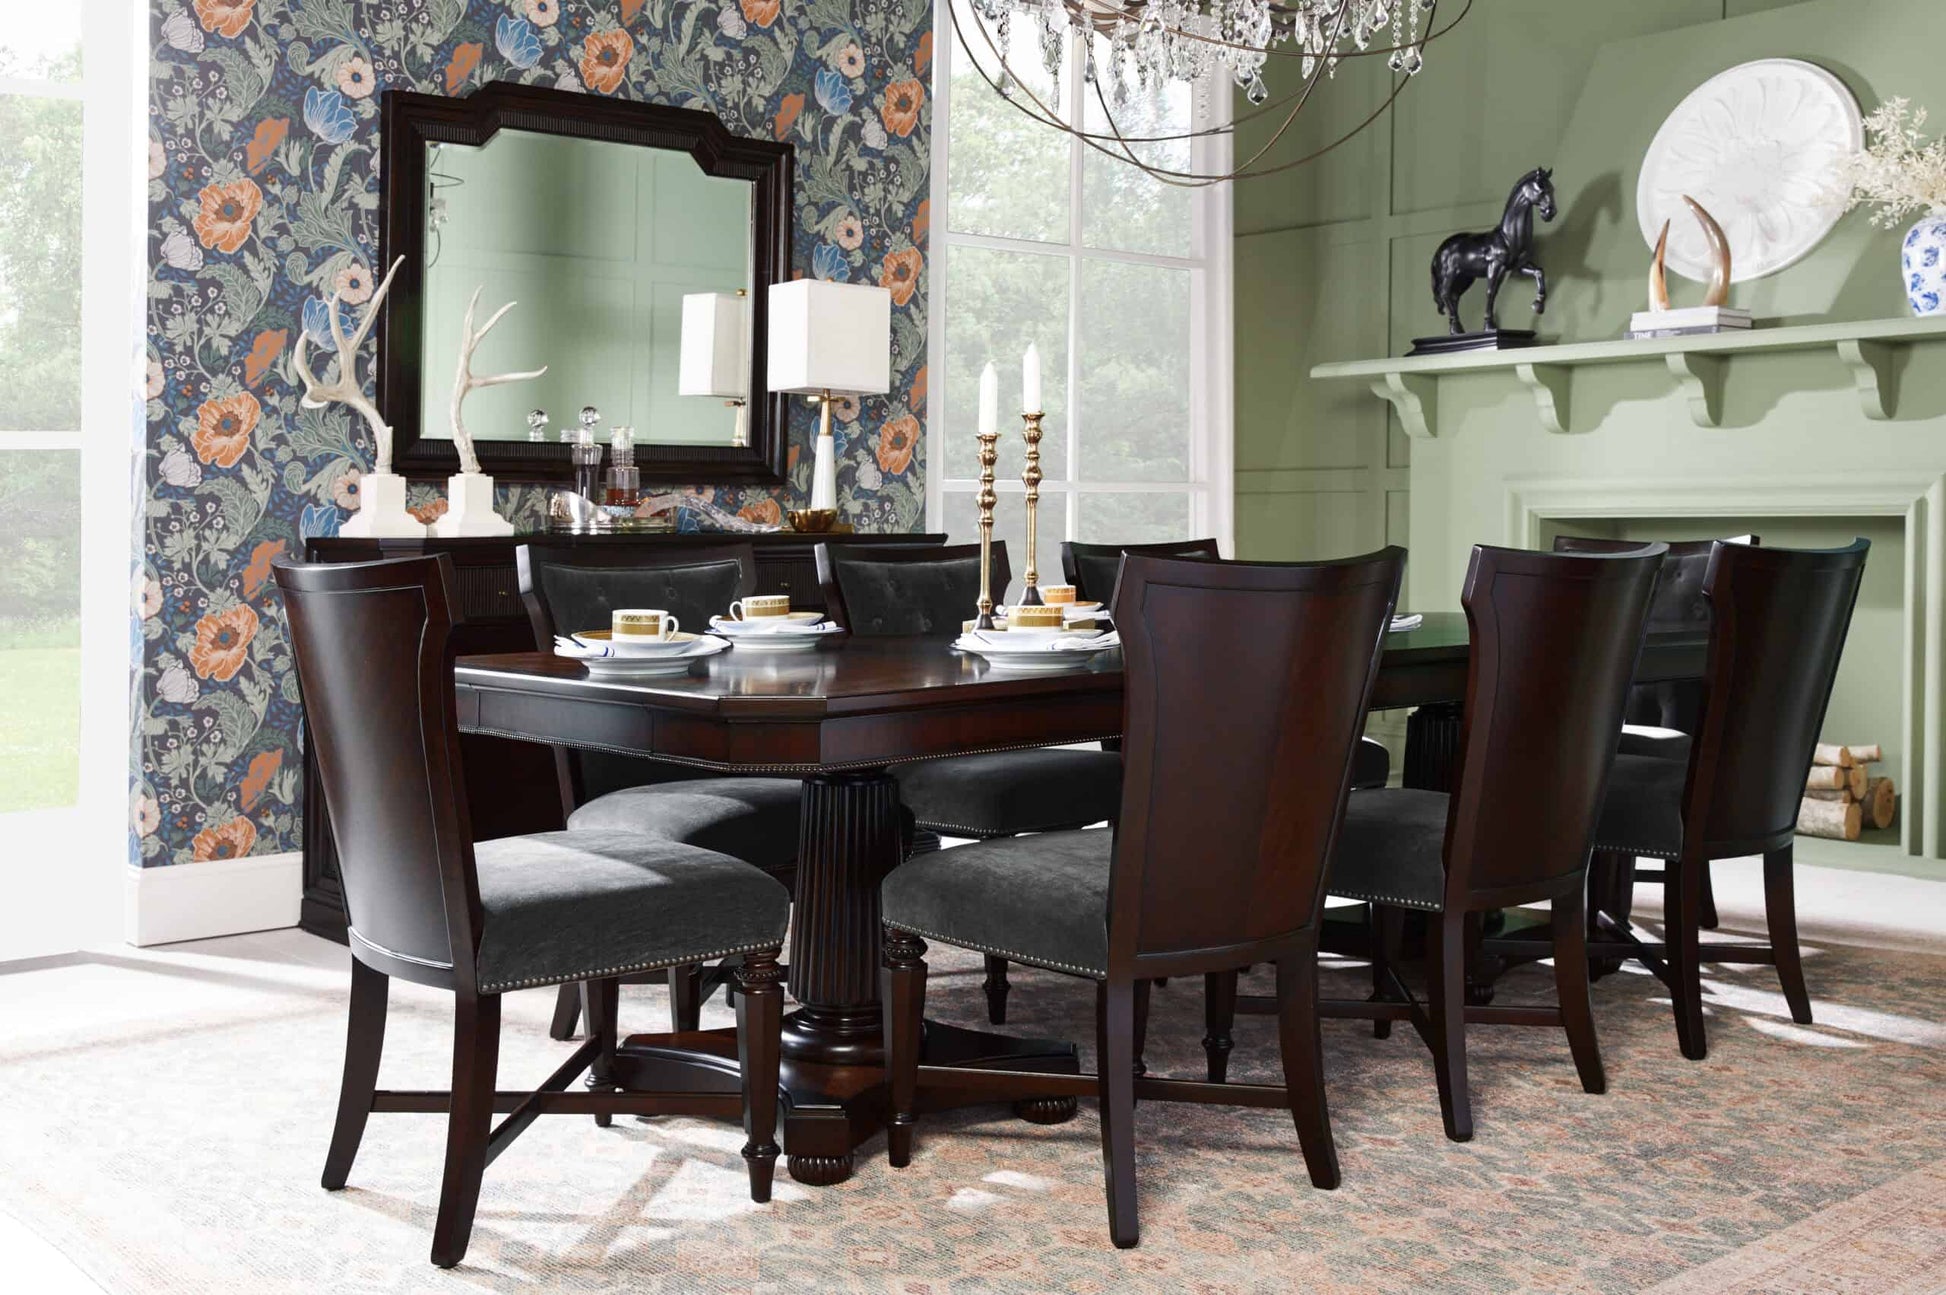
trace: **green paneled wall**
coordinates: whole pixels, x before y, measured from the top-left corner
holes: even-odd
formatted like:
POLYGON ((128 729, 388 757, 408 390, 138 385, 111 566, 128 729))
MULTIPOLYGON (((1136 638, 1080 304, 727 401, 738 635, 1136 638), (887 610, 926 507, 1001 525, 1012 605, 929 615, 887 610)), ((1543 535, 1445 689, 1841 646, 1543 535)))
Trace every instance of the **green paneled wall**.
MULTIPOLYGON (((1469 16, 1428 51, 1428 64, 1387 117, 1316 163, 1236 187, 1236 531, 1239 556, 1269 559, 1327 556, 1407 541, 1410 447, 1385 407, 1355 383, 1319 384, 1305 376, 1312 363, 1401 352, 1415 337, 1440 330, 1426 284, 1429 253, 1449 232, 1489 226, 1516 176, 1539 163, 1554 166, 1563 212, 1541 235, 1553 296, 1543 333, 1568 338, 1614 336, 1640 300, 1646 259, 1633 214, 1633 184, 1642 151, 1669 108, 1705 77, 1746 58, 1779 55, 1812 58, 1847 78, 1868 108, 1882 96, 1904 92, 1946 114, 1946 69, 1937 42, 1912 37, 1946 25, 1938 0, 1636 0, 1476 0, 1469 16)), ((1891 267, 1895 235, 1870 229, 1862 213, 1852 215, 1810 259, 1767 280, 1738 286, 1736 300, 1767 316, 1868 318, 1903 313, 1891 267)), ((1343 63, 1274 154, 1292 157, 1327 144, 1379 103, 1388 83, 1381 59, 1343 63)), ((1253 153, 1275 117, 1240 123, 1237 155, 1253 153)), ((1511 289, 1503 322, 1523 323, 1528 293, 1511 289)))

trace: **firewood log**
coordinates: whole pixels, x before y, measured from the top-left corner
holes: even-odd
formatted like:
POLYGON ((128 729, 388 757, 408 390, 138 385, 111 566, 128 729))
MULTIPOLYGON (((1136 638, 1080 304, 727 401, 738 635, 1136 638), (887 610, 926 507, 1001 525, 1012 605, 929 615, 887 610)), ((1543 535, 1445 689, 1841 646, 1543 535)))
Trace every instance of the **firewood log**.
POLYGON ((1797 832, 1804 835, 1855 842, 1859 837, 1862 824, 1861 806, 1854 802, 1839 802, 1805 799, 1800 802, 1800 811, 1797 822, 1797 832))
POLYGON ((1869 764, 1878 762, 1882 760, 1882 747, 1878 744, 1854 746, 1848 748, 1854 763, 1859 764, 1869 764))
POLYGON ((1862 800, 1865 795, 1870 775, 1865 766, 1855 765, 1845 770, 1848 786, 1853 800, 1862 800))
POLYGON ((1833 766, 1813 766, 1807 775, 1806 788, 1816 790, 1846 790, 1849 785, 1849 778, 1846 770, 1833 766))
POLYGON ((1880 776, 1871 778, 1865 796, 1860 802, 1864 826, 1882 829, 1892 825, 1896 809, 1896 790, 1892 778, 1880 776))
POLYGON ((1845 746, 1819 743, 1814 747, 1813 765, 1849 768, 1854 764, 1854 754, 1845 746))
POLYGON ((1813 789, 1807 788, 1804 794, 1804 799, 1821 801, 1846 802, 1853 800, 1848 786, 1841 789, 1813 789))

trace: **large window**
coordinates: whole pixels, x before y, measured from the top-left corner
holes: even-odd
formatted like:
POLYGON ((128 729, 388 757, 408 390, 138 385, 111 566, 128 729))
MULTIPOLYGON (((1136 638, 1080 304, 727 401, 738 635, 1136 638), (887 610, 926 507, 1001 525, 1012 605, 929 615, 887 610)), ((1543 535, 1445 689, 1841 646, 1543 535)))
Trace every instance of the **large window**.
POLYGON ((129 515, 137 296, 136 9, 117 0, 12 7, 0 31, 0 894, 0 958, 56 951, 99 938, 114 929, 113 870, 127 850, 129 515))
MULTIPOLYGON (((1043 358, 1042 500, 1037 535, 1042 583, 1058 580, 1061 539, 1136 542, 1213 535, 1230 540, 1230 226, 1228 186, 1194 189, 1169 186, 1023 114, 996 94, 981 69, 998 78, 993 55, 968 11, 960 11, 967 45, 955 44, 948 0, 940 0, 936 24, 933 308, 930 382, 929 525, 964 540, 977 535, 977 387, 981 368, 991 360, 1002 375, 996 537, 1007 541, 1017 583, 1024 563, 1023 444, 1019 433, 1020 355, 1031 341, 1043 358)), ((1195 91, 1179 84, 1161 97, 1136 89, 1117 124, 1129 136, 1170 134, 1226 110, 1227 87, 1195 91)), ((1097 132, 1105 127, 1074 50, 1057 88, 1040 70, 1030 23, 1014 32, 1012 63, 1036 96, 1097 132)), ((1227 141, 1149 145, 1152 160, 1186 169, 1222 166, 1227 141)))

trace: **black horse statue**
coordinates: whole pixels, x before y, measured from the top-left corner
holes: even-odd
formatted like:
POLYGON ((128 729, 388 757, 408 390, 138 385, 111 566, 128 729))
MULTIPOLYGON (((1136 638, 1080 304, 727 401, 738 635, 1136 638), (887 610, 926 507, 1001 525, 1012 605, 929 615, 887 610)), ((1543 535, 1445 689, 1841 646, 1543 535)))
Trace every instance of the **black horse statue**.
POLYGON ((1545 312, 1546 280, 1542 268, 1533 261, 1533 214, 1537 211, 1543 221, 1552 221, 1556 208, 1550 168, 1537 168, 1522 177, 1510 195, 1497 228, 1487 233, 1452 235, 1440 245, 1432 260, 1432 289, 1439 311, 1448 318, 1449 334, 1458 335, 1464 332, 1459 316, 1459 299, 1476 280, 1485 279, 1487 287, 1484 327, 1488 333, 1497 332, 1496 296, 1508 274, 1531 275, 1537 287, 1532 309, 1538 314, 1545 312))

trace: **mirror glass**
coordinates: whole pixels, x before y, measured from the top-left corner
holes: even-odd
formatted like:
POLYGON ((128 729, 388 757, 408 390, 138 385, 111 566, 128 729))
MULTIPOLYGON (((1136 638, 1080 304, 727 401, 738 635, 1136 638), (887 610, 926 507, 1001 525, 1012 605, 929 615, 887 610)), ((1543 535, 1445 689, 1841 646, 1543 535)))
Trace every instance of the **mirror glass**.
POLYGON ((686 152, 504 129, 482 146, 428 143, 421 435, 451 439, 450 405, 468 299, 481 288, 476 329, 507 301, 518 302, 473 353, 475 377, 548 368, 542 378, 473 390, 464 404, 465 426, 476 440, 526 441, 531 410, 547 411, 549 441, 558 442, 585 405, 599 410, 598 438, 605 443, 613 425, 633 427, 635 442, 720 446, 741 444, 744 424, 731 397, 747 393, 754 186, 749 181, 706 175, 686 152), (747 294, 729 311, 743 321, 740 343, 716 347, 717 365, 694 366, 686 384, 679 377, 686 294, 747 294), (736 380, 703 381, 700 373, 733 364, 736 380))

